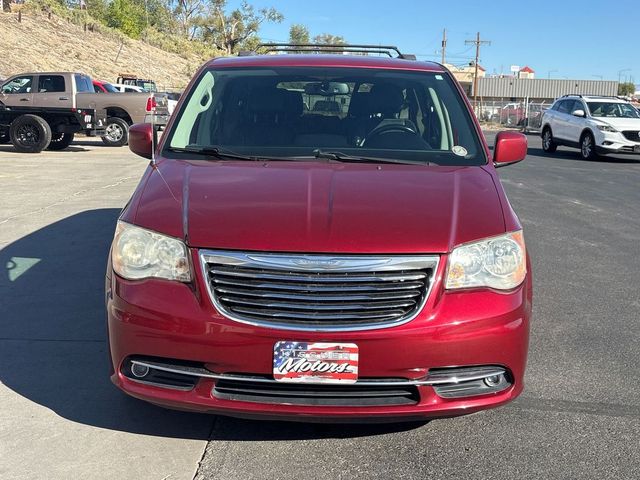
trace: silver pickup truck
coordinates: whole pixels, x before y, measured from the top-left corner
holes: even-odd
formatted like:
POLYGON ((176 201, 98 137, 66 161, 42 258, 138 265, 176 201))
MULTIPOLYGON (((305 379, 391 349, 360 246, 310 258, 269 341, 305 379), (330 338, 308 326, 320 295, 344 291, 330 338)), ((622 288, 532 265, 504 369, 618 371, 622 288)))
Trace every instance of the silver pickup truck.
POLYGON ((166 96, 157 96, 151 93, 95 93, 91 78, 85 74, 72 72, 40 72, 19 74, 5 80, 0 89, 0 143, 12 143, 19 152, 38 152, 45 149, 61 150, 70 145, 76 133, 83 132, 92 135, 100 135, 105 145, 120 146, 128 143, 128 129, 133 123, 152 122, 160 126, 166 124, 168 113, 166 96))

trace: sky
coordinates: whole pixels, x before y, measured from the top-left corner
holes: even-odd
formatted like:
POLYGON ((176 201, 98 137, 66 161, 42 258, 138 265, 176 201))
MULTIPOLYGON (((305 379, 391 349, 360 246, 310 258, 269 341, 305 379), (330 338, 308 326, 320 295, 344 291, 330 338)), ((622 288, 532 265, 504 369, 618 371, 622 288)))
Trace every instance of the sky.
MULTIPOLYGON (((511 65, 530 66, 536 73, 537 78, 628 80, 640 85, 640 0, 597 1, 593 0, 546 0, 526 1, 486 0, 482 1, 454 0, 311 0, 248 0, 256 7, 275 7, 285 16, 283 23, 262 25, 259 35, 266 41, 288 41, 289 26, 296 23, 307 25, 312 36, 322 33, 341 35, 350 43, 390 44, 398 46, 402 52, 417 54, 419 60, 440 60, 442 30, 447 29, 447 63, 462 65, 474 59, 475 47, 465 44, 465 40, 474 39, 478 31, 483 39, 491 41, 491 45, 481 47, 480 64, 486 68, 488 74, 509 73, 511 65)), ((230 0, 230 8, 241 2, 230 0)))

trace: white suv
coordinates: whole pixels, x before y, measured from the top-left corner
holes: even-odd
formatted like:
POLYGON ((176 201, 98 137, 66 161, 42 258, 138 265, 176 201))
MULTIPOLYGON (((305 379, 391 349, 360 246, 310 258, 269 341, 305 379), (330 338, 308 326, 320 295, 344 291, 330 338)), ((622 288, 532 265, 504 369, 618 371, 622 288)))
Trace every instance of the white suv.
POLYGON ((601 154, 611 153, 622 154, 640 154, 640 113, 629 103, 617 97, 567 95, 558 99, 543 115, 541 136, 544 151, 550 153, 555 151, 558 145, 563 145, 579 148, 581 155, 584 159, 592 159, 601 154))

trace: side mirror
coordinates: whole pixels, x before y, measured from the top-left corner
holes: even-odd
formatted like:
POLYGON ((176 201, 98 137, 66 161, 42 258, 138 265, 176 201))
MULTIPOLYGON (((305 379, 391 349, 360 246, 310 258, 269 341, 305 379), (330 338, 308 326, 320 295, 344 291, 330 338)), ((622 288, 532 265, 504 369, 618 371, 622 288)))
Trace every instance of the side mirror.
POLYGON ((152 157, 153 141, 153 133, 152 124, 148 123, 138 123, 133 125, 129 129, 129 149, 134 153, 144 158, 151 159, 152 157))
POLYGON ((572 115, 578 117, 586 117, 586 115, 585 111, 581 109, 577 109, 572 112, 572 115))
POLYGON ((501 131, 496 137, 493 159, 494 166, 497 168, 512 164, 521 161, 526 157, 528 144, 526 136, 520 133, 508 131, 501 131))

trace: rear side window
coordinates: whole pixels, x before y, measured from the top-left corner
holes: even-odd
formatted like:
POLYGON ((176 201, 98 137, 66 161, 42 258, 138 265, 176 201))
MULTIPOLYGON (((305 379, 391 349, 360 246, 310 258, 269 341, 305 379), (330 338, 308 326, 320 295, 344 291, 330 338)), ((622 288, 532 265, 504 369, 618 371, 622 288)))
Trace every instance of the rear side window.
POLYGON ((85 93, 89 92, 93 93, 94 91, 93 85, 89 77, 84 75, 76 74, 74 75, 77 91, 77 92, 81 93, 85 93))
POLYGON ((65 92, 65 78, 61 75, 40 75, 38 83, 38 93, 65 92))
POLYGON ((7 94, 23 94, 32 92, 33 76, 22 76, 15 78, 3 85, 2 89, 2 93, 7 94))
POLYGON ((573 105, 574 101, 572 100, 564 100, 559 103, 558 110, 561 113, 569 113, 570 107, 573 105))

